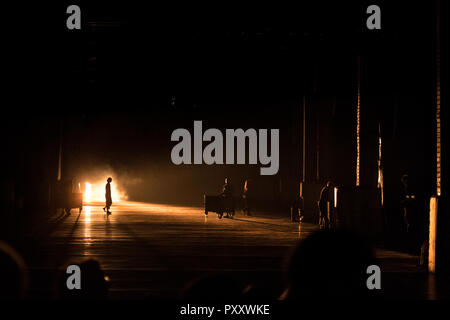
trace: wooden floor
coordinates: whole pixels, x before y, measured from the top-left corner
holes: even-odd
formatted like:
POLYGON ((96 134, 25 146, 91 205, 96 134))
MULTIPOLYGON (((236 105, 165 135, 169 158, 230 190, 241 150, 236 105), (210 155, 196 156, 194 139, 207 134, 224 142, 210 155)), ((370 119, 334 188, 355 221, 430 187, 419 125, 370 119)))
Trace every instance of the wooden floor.
POLYGON ((264 285, 279 288, 282 284, 282 270, 284 261, 290 250, 298 241, 317 228, 311 224, 302 224, 301 231, 298 223, 291 223, 288 218, 276 218, 268 216, 246 217, 237 213, 234 219, 219 219, 214 212, 205 217, 202 207, 186 207, 130 202, 123 202, 112 207, 112 215, 106 216, 100 203, 85 206, 81 214, 73 210, 71 215, 54 222, 55 226, 53 230, 48 232, 30 257, 28 263, 36 275, 41 273, 39 283, 35 283, 35 295, 46 296, 49 292, 40 292, 56 269, 60 269, 65 265, 78 263, 89 258, 98 259, 111 281, 111 297, 176 297, 189 280, 210 273, 230 274, 246 282, 256 281, 264 279, 264 285))
MULTIPOLYGON (((283 267, 290 250, 302 239, 317 229, 317 225, 292 223, 288 217, 277 217, 260 215, 246 217, 237 213, 234 219, 219 219, 212 212, 206 217, 201 207, 182 207, 145 203, 123 202, 112 207, 112 215, 107 217, 102 209, 102 204, 95 203, 85 206, 81 214, 74 210, 71 215, 51 221, 49 228, 32 244, 26 257, 32 276, 32 297, 45 298, 51 297, 58 270, 63 270, 64 266, 79 263, 89 258, 97 259, 111 281, 110 298, 177 298, 182 289, 191 279, 211 273, 229 274, 239 280, 268 288, 277 296, 283 288, 283 267)), ((388 272, 389 285, 394 293, 398 285, 409 284, 409 289, 400 291, 411 291, 411 284, 419 279, 420 285, 413 287, 427 296, 431 294, 424 287, 424 279, 417 276, 415 264, 418 260, 413 256, 377 249, 377 254, 382 261, 382 268, 388 272)))

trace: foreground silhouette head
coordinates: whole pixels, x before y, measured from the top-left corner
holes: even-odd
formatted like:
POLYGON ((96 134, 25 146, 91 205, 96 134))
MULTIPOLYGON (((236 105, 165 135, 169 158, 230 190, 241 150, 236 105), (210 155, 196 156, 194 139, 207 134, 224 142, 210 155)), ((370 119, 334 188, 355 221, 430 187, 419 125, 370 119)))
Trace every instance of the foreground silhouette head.
POLYGON ((295 299, 307 297, 362 297, 368 294, 366 282, 368 276, 366 272, 368 266, 376 264, 374 256, 371 248, 365 240, 353 233, 340 230, 322 230, 313 234, 301 242, 296 248, 291 257, 288 268, 287 279, 288 293, 287 298, 295 299))
POLYGON ((24 261, 17 251, 15 250, 5 242, 0 241, 0 300, 7 299, 18 299, 25 298, 28 288, 28 272, 24 261))
POLYGON ((107 299, 109 284, 100 266, 99 262, 93 259, 89 259, 79 265, 81 273, 81 289, 68 289, 67 284, 67 280, 70 275, 64 269, 59 280, 58 286, 58 298, 65 300, 102 300, 107 299))

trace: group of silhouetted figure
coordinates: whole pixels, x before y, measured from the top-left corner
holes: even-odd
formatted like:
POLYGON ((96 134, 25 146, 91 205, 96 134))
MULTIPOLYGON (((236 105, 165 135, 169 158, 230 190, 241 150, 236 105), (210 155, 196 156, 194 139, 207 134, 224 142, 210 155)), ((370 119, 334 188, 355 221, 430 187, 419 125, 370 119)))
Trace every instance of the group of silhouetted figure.
MULTIPOLYGON (((243 214, 247 216, 251 216, 252 205, 254 204, 253 195, 250 188, 251 180, 247 178, 244 183, 243 189, 240 200, 240 203, 243 214)), ((226 177, 222 189, 221 193, 218 195, 224 200, 223 202, 227 201, 228 204, 232 207, 231 211, 234 213, 236 205, 236 201, 234 193, 234 188, 231 182, 230 178, 226 177)), ((231 217, 228 214, 227 212, 227 217, 231 217)))
MULTIPOLYGON (((232 299, 264 300, 293 300, 307 298, 346 297, 372 297, 375 293, 368 289, 366 283, 368 276, 366 272, 369 265, 377 264, 372 248, 365 239, 353 233, 341 230, 321 230, 312 234, 297 244, 292 250, 284 267, 285 282, 283 291, 269 289, 259 284, 246 283, 226 274, 209 274, 188 282, 178 296, 180 299, 196 301, 224 301, 232 299)), ((114 279, 110 280, 102 269, 99 260, 90 259, 78 264, 81 271, 81 289, 69 289, 67 285, 68 274, 65 269, 60 271, 54 286, 54 298, 62 300, 103 300, 108 299, 108 292, 114 285, 114 279)), ((4 242, 0 242, 0 299, 19 299, 29 297, 29 273, 25 264, 19 253, 4 242)))

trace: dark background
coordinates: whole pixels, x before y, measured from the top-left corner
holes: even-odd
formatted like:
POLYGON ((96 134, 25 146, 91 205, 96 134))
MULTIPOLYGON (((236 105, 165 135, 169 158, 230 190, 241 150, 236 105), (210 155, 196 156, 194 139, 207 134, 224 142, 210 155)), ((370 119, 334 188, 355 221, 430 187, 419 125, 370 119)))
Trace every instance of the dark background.
POLYGON ((219 192, 225 176, 231 177, 239 191, 245 178, 253 178, 260 197, 286 204, 298 193, 298 182, 322 183, 330 178, 339 186, 353 186, 355 182, 355 140, 358 55, 361 61, 361 185, 376 189, 376 173, 378 126, 381 125, 385 186, 397 187, 401 174, 408 172, 425 197, 434 193, 434 183, 435 42, 435 3, 428 1, 418 3, 382 1, 340 2, 311 1, 288 4, 277 2, 248 4, 221 2, 205 5, 167 3, 163 6, 133 2, 74 1, 54 4, 14 4, 3 13, 11 31, 5 36, 5 99, 3 104, 2 149, 5 187, 25 196, 30 205, 43 198, 41 190, 56 180, 60 129, 62 124, 63 150, 63 177, 80 181, 105 168, 114 173, 131 200, 201 204, 202 194, 219 192), (280 128, 280 170, 276 176, 259 177, 259 165, 245 166, 174 166, 170 160, 170 133, 177 128, 186 128, 192 132, 194 120, 203 120, 203 128, 280 128), (82 11, 82 30, 66 30, 66 9, 68 4, 79 4, 82 11), (365 10, 370 3, 381 6, 382 30, 367 30, 365 10), (306 175, 302 178, 302 132, 303 96, 307 105, 306 175), (317 161, 317 147, 321 155, 317 161))

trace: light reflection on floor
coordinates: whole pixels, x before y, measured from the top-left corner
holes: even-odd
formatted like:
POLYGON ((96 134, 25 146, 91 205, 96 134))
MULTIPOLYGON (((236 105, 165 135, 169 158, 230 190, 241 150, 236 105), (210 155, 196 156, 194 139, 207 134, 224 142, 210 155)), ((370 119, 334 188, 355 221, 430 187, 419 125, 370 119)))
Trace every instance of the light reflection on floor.
MULTIPOLYGON (((92 242, 91 235, 91 221, 92 207, 90 206, 86 206, 83 208, 84 224, 84 243, 85 247, 89 247, 90 246, 92 242)), ((83 255, 89 255, 89 251, 85 250, 83 255)))
MULTIPOLYGON (((141 291, 152 292, 161 296, 172 297, 186 281, 208 272, 226 272, 239 273, 244 276, 253 275, 267 279, 275 279, 281 267, 281 263, 293 246, 317 229, 316 225, 308 223, 292 223, 288 215, 270 216, 256 213, 249 218, 238 211, 234 219, 218 218, 214 212, 205 217, 203 208, 132 202, 113 203, 111 216, 107 216, 103 210, 104 202, 85 203, 82 213, 71 214, 48 235, 48 239, 34 266, 43 269, 68 262, 77 263, 89 258, 97 259, 107 275, 111 276, 113 293, 118 297, 129 291, 139 296, 141 291)), ((392 253, 388 257, 401 258, 398 254, 392 253)), ((402 257, 407 264, 410 257, 402 257)))
MULTIPOLYGON (((291 223, 288 218, 264 217, 256 215, 251 217, 244 216, 238 211, 234 219, 218 219, 216 214, 212 213, 205 217, 203 207, 191 207, 126 201, 121 201, 112 205, 111 209, 112 215, 108 216, 103 210, 104 203, 98 202, 89 202, 85 204, 77 222, 84 230, 80 241, 87 247, 91 247, 94 242, 103 241, 105 237, 116 240, 119 236, 122 240, 128 239, 127 232, 116 232, 128 228, 132 228, 133 237, 143 237, 162 232, 161 228, 154 228, 154 224, 162 224, 168 234, 175 232, 177 237, 182 237, 184 233, 198 232, 200 225, 203 233, 210 237, 215 238, 223 232, 239 233, 233 239, 241 239, 247 243, 253 239, 273 245, 286 242, 294 242, 303 236, 304 231, 298 223, 291 223), (180 229, 175 231, 175 226, 180 229)), ((311 231, 308 227, 306 233, 311 231)))
MULTIPOLYGON (((170 212, 171 215, 177 215, 196 214, 201 213, 204 211, 202 207, 182 206, 171 205, 161 204, 156 204, 143 202, 125 201, 121 201, 116 203, 114 201, 110 211, 117 211, 121 212, 128 211, 134 211, 143 213, 160 214, 164 214, 170 212)), ((87 202, 86 205, 93 207, 100 207, 100 210, 105 204, 101 202, 87 202)))
POLYGON ((84 210, 85 220, 86 224, 89 224, 91 221, 91 216, 92 206, 86 206, 82 209, 84 210))

